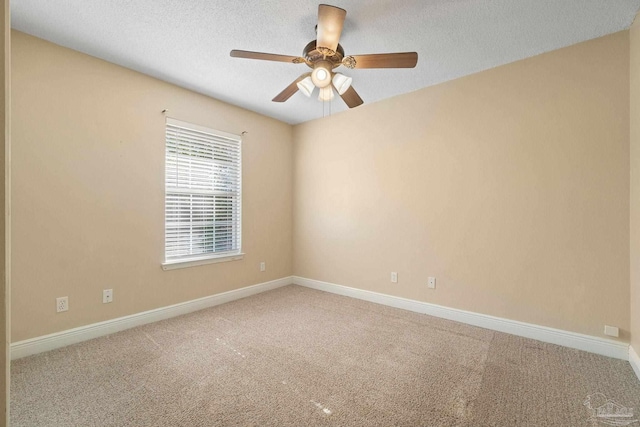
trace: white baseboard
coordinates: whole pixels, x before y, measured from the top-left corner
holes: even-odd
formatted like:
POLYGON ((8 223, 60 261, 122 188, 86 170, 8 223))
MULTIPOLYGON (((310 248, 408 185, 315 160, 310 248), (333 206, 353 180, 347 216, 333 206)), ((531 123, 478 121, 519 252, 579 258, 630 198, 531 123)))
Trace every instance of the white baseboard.
POLYGON ((629 361, 635 373, 639 380, 640 380, 640 357, 637 352, 636 352, 632 346, 629 346, 629 361))
POLYGON ((557 329, 491 316, 393 296, 300 277, 294 275, 292 283, 315 289, 394 307, 447 319, 488 329, 568 347, 619 359, 629 360, 630 355, 629 344, 612 340, 557 329))
POLYGON ((154 322, 189 313, 246 297, 294 283, 302 286, 394 307, 447 319, 502 332, 599 354, 629 361, 640 380, 640 356, 626 343, 516 321, 437 305, 305 278, 294 276, 287 277, 206 297, 123 317, 76 328, 11 344, 11 356, 12 360, 47 351, 154 322))
POLYGON ((218 294, 148 311, 84 326, 48 335, 17 342, 11 344, 11 359, 13 360, 73 344, 150 323, 178 316, 218 305, 288 285, 293 283, 292 276, 279 279, 218 294))

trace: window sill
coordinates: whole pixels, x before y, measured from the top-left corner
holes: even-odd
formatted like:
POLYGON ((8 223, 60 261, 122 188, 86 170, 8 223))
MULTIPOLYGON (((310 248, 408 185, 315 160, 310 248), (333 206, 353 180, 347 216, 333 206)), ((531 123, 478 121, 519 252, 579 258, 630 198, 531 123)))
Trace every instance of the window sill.
POLYGON ((242 260, 244 256, 244 253, 238 253, 240 254, 227 255, 208 258, 194 259, 189 259, 174 261, 166 262, 162 263, 162 269, 166 271, 171 270, 191 267, 209 264, 233 261, 242 260))

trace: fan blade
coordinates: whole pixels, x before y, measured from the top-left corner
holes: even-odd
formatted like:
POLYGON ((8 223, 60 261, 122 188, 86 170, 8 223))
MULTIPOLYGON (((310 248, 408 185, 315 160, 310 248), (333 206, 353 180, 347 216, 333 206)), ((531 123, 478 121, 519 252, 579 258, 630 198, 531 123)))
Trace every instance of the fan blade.
POLYGON ((363 104, 363 101, 353 87, 354 86, 350 86, 349 88, 344 94, 340 95, 343 100, 347 105, 349 108, 353 108, 363 104))
POLYGON ((370 68, 413 68, 417 65, 418 55, 416 52, 403 52, 401 53, 388 53, 380 54, 358 55, 351 56, 356 60, 355 69, 370 68))
POLYGON ((305 62, 304 58, 293 56, 282 55, 267 53, 256 52, 240 50, 233 50, 229 53, 231 57, 251 59, 265 60, 283 62, 296 63, 303 63, 305 62))
POLYGON ((320 4, 318 10, 317 41, 316 46, 327 48, 335 52, 337 49, 344 22, 346 15, 346 10, 337 7, 324 4, 320 4))
POLYGON ((301 81, 312 73, 304 73, 288 86, 271 101, 276 102, 284 102, 290 98, 294 94, 298 91, 297 83, 301 81))

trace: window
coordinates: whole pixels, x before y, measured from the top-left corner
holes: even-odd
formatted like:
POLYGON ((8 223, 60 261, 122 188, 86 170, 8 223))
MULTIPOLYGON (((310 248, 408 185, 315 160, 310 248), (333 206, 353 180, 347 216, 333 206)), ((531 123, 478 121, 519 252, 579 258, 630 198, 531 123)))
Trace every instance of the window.
POLYGON ((163 268, 168 269, 172 265, 186 266, 241 258, 241 137, 167 118, 166 129, 165 204, 165 261, 163 268))

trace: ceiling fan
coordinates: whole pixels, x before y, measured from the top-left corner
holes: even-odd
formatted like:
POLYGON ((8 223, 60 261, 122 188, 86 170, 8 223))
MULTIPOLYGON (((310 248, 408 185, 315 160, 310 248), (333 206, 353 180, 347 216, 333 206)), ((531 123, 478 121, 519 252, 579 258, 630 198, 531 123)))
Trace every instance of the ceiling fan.
POLYGON ((339 44, 339 40, 346 15, 346 10, 336 7, 320 3, 318 11, 317 40, 310 41, 305 47, 301 57, 239 50, 234 50, 230 52, 231 57, 286 62, 297 64, 305 64, 313 70, 303 74, 288 86, 271 101, 278 102, 284 102, 299 90, 309 98, 315 88, 319 88, 319 100, 326 101, 333 99, 335 89, 350 109, 360 105, 364 102, 351 85, 352 78, 332 70, 342 65, 350 69, 379 68, 412 68, 416 66, 418 57, 416 52, 389 53, 346 56, 343 47, 339 44))

